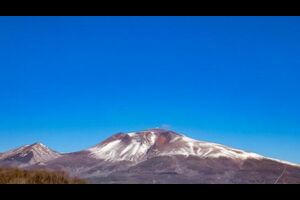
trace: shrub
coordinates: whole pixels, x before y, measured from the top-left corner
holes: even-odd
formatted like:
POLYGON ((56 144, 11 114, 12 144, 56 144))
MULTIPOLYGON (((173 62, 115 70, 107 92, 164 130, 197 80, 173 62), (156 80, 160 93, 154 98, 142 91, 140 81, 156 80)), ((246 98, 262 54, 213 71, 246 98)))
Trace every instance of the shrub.
POLYGON ((0 184, 83 184, 87 183, 86 181, 81 179, 75 178, 71 178, 67 173, 63 172, 55 172, 43 170, 25 170, 14 168, 0 168, 0 184))

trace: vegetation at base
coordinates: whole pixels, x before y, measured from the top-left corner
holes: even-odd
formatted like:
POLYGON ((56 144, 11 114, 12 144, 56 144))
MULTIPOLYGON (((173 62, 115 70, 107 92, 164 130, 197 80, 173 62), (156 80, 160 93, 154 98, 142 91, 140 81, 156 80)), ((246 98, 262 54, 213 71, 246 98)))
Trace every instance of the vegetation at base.
POLYGON ((0 184, 84 184, 88 183, 84 180, 76 178, 71 178, 67 173, 63 172, 55 172, 43 170, 26 170, 14 168, 0 168, 0 184))

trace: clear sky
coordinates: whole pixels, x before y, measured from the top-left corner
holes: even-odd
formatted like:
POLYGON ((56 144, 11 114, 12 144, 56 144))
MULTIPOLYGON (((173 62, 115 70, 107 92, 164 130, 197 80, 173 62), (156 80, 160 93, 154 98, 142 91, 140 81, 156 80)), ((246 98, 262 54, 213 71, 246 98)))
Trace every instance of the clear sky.
POLYGON ((124 132, 157 127, 165 127, 200 140, 210 141, 280 159, 300 163, 300 17, 0 17, 0 152, 25 144, 41 142, 58 151, 67 152, 81 150, 94 145, 116 132, 124 132))

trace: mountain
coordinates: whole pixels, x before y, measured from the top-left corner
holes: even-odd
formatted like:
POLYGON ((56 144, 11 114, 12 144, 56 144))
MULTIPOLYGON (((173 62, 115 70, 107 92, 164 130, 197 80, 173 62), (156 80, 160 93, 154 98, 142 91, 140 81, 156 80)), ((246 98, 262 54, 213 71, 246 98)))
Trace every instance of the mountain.
POLYGON ((244 160, 249 158, 258 159, 264 158, 261 156, 253 153, 249 153, 235 149, 230 148, 217 144, 198 141, 176 133, 172 131, 168 131, 161 129, 150 129, 150 130, 139 132, 135 132, 124 134, 125 133, 120 133, 89 149, 88 150, 91 156, 98 159, 102 159, 113 162, 124 161, 141 162, 153 157, 162 156, 171 156, 175 155, 194 156, 201 158, 217 158, 221 157, 230 158, 236 160, 244 160))
MULTIPOLYGON (((269 158, 256 154, 224 146, 219 144, 195 140, 184 135, 172 131, 161 129, 148 129, 150 130, 126 133, 119 133, 112 136, 97 145, 82 151, 64 154, 59 154, 46 148, 30 148, 36 150, 24 151, 27 152, 34 152, 32 156, 27 155, 20 153, 30 146, 20 148, 9 153, 5 153, 0 158, 0 166, 6 159, 6 164, 18 160, 24 161, 23 157, 26 157, 26 167, 34 169, 39 168, 54 170, 63 170, 69 172, 71 175, 87 179, 92 183, 300 183, 300 166, 295 164, 269 158), (39 157, 36 155, 43 155, 39 157)), ((19 162, 22 168, 24 162, 19 162)))
POLYGON ((3 166, 13 166, 24 167, 34 165, 42 165, 46 162, 53 159, 60 157, 61 155, 57 152, 50 149, 44 145, 40 143, 35 143, 31 145, 27 145, 11 150, 0 155, 0 164, 3 166))

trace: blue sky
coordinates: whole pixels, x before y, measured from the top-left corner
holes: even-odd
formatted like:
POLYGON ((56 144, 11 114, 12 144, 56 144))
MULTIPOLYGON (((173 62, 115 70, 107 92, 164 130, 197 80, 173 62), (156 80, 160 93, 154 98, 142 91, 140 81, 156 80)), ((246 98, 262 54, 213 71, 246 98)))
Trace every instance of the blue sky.
POLYGON ((62 152, 78 151, 94 145, 112 134, 122 131, 142 130, 155 127, 167 127, 197 139, 215 142, 276 158, 300 163, 300 35, 300 17, 0 17, 0 151, 4 151, 21 145, 38 141, 62 152))

